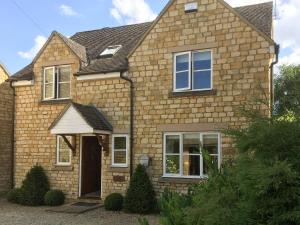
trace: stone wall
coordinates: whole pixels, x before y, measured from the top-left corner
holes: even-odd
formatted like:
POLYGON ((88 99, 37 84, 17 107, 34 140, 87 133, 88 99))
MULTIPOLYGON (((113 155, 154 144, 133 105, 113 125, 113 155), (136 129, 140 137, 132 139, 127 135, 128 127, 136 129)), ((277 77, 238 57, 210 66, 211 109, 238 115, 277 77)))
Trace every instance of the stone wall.
MULTIPOLYGON (((269 66, 272 55, 270 48, 271 44, 263 37, 217 0, 198 1, 199 9, 197 13, 184 14, 184 3, 195 1, 185 0, 176 0, 170 7, 129 59, 130 66, 129 75, 135 82, 135 149, 135 164, 137 164, 140 156, 145 153, 152 158, 151 165, 148 170, 157 192, 161 191, 165 187, 169 187, 186 192, 188 186, 187 182, 178 182, 174 180, 161 180, 163 173, 163 141, 164 125, 171 125, 178 128, 196 125, 201 131, 214 126, 221 127, 228 126, 239 127, 246 126, 246 120, 239 115, 239 106, 250 105, 256 98, 269 97, 269 66), (173 52, 187 50, 200 50, 208 48, 213 51, 213 85, 214 91, 190 96, 176 96, 172 95, 173 79, 173 52)), ((46 169, 52 187, 61 189, 67 193, 69 197, 77 198, 80 176, 80 137, 77 135, 77 154, 72 159, 72 167, 56 167, 56 137, 50 134, 48 128, 70 101, 42 101, 42 73, 44 65, 72 64, 72 73, 77 72, 80 66, 78 59, 61 40, 58 36, 54 36, 36 62, 34 66, 35 82, 34 86, 16 88, 16 185, 20 185, 27 171, 35 164, 40 164, 46 169)), ((103 80, 77 81, 73 76, 71 97, 74 102, 85 104, 94 104, 102 111, 114 127, 114 133, 129 134, 129 84, 119 78, 103 80)), ((111 168, 111 138, 110 136, 110 151, 108 155, 103 154, 102 167, 102 191, 103 197, 112 192, 119 192, 124 193, 128 185, 129 177, 129 168, 111 168), (125 181, 117 181, 116 176, 123 177, 125 181)), ((230 139, 222 134, 222 152, 224 160, 234 156, 234 151, 230 139)), ((265 106, 253 104, 268 115, 268 111, 265 106)))
MULTIPOLYGON (((0 192, 9 190, 11 188, 12 162, 12 143, 13 121, 13 92, 11 88, 10 89, 10 84, 5 82, 1 83, 1 79, 0 80, 0 192)), ((2 76, 2 80, 7 79, 6 75, 2 76)), ((0 77, 1 78, 1 73, 0 77)))

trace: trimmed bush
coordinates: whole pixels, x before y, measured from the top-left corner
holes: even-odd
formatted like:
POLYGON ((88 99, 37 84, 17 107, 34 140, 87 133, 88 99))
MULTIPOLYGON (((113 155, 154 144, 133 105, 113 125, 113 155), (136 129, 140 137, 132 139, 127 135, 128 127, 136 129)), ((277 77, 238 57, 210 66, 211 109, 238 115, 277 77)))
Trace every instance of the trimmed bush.
POLYGON ((24 205, 35 206, 43 205, 44 203, 44 197, 47 192, 50 188, 48 179, 45 173, 43 168, 40 166, 34 166, 27 174, 22 186, 22 193, 20 197, 20 203, 24 205))
POLYGON ((7 201, 11 202, 12 203, 19 203, 20 201, 20 199, 22 192, 21 188, 16 188, 11 190, 7 193, 6 197, 7 201))
POLYGON ((47 192, 44 198, 44 201, 46 205, 51 206, 58 206, 63 204, 65 200, 65 196, 63 192, 60 190, 51 190, 47 192))
POLYGON ((144 166, 140 165, 138 165, 130 181, 129 187, 126 193, 126 195, 124 201, 124 207, 125 211, 132 213, 146 214, 154 211, 156 207, 156 202, 155 193, 151 182, 144 166))
POLYGON ((108 195, 105 200, 104 205, 106 210, 109 211, 118 211, 122 210, 123 206, 123 200, 124 200, 122 195, 118 193, 113 193, 109 195, 108 195))

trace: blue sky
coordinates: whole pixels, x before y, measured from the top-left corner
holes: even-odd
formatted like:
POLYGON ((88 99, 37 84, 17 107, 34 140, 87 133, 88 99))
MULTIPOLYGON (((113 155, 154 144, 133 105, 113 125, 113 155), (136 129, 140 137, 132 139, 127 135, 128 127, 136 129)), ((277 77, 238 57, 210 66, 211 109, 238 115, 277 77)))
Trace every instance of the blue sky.
MULTIPOLYGON (((53 30, 57 30, 67 36, 69 36, 79 31, 89 30, 122 25, 126 24, 153 20, 166 4, 169 0, 90 0, 86 1, 82 0, 44 0, 40 1, 34 0, 2 0, 0 19, 1 23, 0 59, 7 67, 10 72, 14 73, 26 65, 31 62, 33 56, 42 45, 53 30)), ((300 32, 295 29, 297 31, 290 31, 291 24, 300 15, 300 9, 299 0, 278 0, 278 3, 284 23, 278 21, 276 26, 283 29, 290 23, 289 27, 285 28, 286 33, 278 35, 277 39, 284 44, 283 54, 280 57, 286 61, 294 60, 300 58, 300 46, 297 44, 300 43, 300 32), (290 33, 296 37, 292 39, 290 33)), ((234 6, 266 1, 267 0, 226 0, 234 6)))

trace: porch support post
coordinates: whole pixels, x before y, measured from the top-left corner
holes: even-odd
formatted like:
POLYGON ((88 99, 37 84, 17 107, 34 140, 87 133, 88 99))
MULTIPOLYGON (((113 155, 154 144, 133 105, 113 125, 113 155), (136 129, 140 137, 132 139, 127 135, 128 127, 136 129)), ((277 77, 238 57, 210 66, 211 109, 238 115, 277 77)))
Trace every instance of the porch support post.
POLYGON ((76 154, 76 138, 75 136, 71 136, 72 138, 71 144, 70 142, 67 138, 66 135, 60 135, 63 139, 64 141, 72 151, 74 157, 76 154))

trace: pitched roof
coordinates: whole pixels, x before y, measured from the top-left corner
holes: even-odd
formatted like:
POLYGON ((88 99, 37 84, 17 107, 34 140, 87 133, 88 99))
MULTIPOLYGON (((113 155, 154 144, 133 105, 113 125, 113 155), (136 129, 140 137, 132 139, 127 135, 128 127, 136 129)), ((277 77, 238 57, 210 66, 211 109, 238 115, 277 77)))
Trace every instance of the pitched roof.
MULTIPOLYGON (((93 129, 99 131, 109 131, 109 132, 113 131, 113 127, 106 118, 95 106, 91 105, 84 105, 72 102, 67 106, 65 108, 60 114, 54 121, 49 128, 49 130, 53 129, 59 122, 71 107, 75 108, 75 109, 89 126, 93 129)), ((73 122, 76 123, 76 121, 73 122)))
POLYGON ((273 2, 267 2, 265 3, 264 3, 252 5, 240 7, 235 8, 236 11, 252 24, 259 30, 269 37, 272 37, 272 30, 273 10, 273 2))
MULTIPOLYGON (((83 67, 77 74, 78 75, 115 72, 120 71, 126 71, 128 68, 127 56, 132 52, 142 39, 145 34, 152 28, 153 22, 147 22, 149 23, 136 24, 124 26, 81 32, 77 33, 70 38, 65 37, 58 33, 65 42, 83 61, 87 60, 89 62, 87 66, 83 67), (113 45, 122 45, 122 47, 112 58, 100 58, 99 54, 104 51, 107 47, 113 45)), ((272 38, 272 19, 273 3, 271 2, 246 6, 235 8, 233 10, 252 26, 264 35, 270 39, 272 38)), ((32 65, 29 65, 18 72, 11 77, 12 79, 23 80, 31 80, 33 76, 32 65)))
POLYGON ((0 67, 2 67, 2 68, 9 77, 10 75, 10 74, 8 70, 4 64, 0 61, 0 67))

